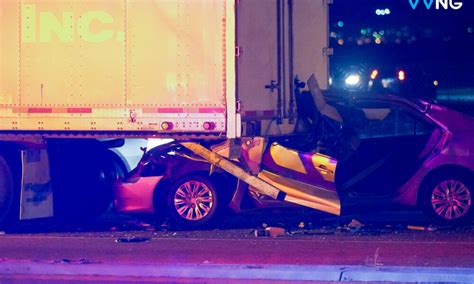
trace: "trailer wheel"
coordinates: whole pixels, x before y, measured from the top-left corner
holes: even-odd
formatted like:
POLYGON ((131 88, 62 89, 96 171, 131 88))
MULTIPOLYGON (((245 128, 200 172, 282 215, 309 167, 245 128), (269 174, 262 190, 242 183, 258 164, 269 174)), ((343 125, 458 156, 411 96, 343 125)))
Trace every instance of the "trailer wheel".
POLYGON ((12 214, 15 210, 16 206, 15 197, 14 186, 12 173, 8 164, 4 157, 0 155, 0 227, 4 227, 9 224, 12 218, 12 214))
POLYGON ((216 189, 216 185, 210 178, 198 175, 191 175, 179 179, 172 184, 168 193, 166 206, 171 219, 174 225, 185 228, 195 228, 208 226, 216 221, 217 217, 219 217, 219 213, 221 205, 220 194, 216 189))
POLYGON ((60 220, 66 222, 81 222, 88 221, 104 213, 110 206, 112 199, 112 187, 114 182, 119 174, 117 169, 122 167, 116 164, 113 158, 112 153, 97 143, 86 143, 76 144, 74 141, 69 143, 59 143, 55 148, 51 147, 51 155, 52 175, 53 185, 55 189, 54 197, 55 207, 55 216, 60 220))

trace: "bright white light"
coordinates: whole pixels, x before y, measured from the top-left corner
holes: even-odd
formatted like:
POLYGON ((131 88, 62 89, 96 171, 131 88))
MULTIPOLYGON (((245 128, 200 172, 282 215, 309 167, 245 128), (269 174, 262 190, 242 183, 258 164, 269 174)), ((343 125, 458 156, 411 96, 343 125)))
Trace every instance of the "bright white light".
POLYGON ((375 13, 377 14, 375 15, 382 16, 389 15, 391 14, 391 10, 387 8, 385 9, 376 9, 375 13))
POLYGON ((349 75, 345 80, 345 84, 348 86, 355 86, 359 84, 360 82, 360 75, 356 74, 351 74, 353 75, 349 75))
POLYGON ((383 88, 391 88, 395 82, 395 79, 393 78, 389 78, 387 79, 382 79, 381 83, 382 83, 383 88))
POLYGON ((147 140, 147 151, 148 151, 156 147, 173 141, 173 139, 153 139, 151 138, 147 140))

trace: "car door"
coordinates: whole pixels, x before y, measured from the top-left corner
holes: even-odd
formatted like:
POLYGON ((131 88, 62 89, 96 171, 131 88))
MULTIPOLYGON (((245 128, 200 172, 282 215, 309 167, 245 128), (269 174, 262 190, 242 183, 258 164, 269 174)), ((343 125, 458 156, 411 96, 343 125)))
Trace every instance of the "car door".
POLYGON ((381 101, 358 101, 355 106, 363 111, 366 121, 364 126, 354 130, 360 142, 356 152, 340 163, 337 170, 336 185, 340 194, 358 196, 365 198, 390 196, 394 194, 399 187, 411 177, 426 157, 428 142, 436 128, 430 121, 426 120, 420 112, 411 107, 397 102, 381 101))
POLYGON ((283 191, 286 195, 284 200, 293 203, 301 205, 322 211, 338 215, 340 214, 340 201, 335 186, 334 182, 337 163, 337 159, 314 151, 302 150, 295 147, 297 143, 294 137, 290 137, 292 146, 285 142, 283 138, 272 141, 267 145, 262 157, 262 162, 258 177, 268 183, 283 191))

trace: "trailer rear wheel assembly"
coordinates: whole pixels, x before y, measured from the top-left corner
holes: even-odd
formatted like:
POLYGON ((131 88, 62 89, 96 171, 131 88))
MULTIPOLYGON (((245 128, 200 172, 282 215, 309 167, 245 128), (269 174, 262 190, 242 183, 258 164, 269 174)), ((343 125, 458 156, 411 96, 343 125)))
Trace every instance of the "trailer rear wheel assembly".
POLYGON ((74 141, 67 143, 59 143, 51 147, 54 151, 50 151, 54 193, 54 215, 60 219, 67 222, 74 221, 84 221, 100 215, 108 208, 111 203, 112 197, 112 187, 117 175, 117 171, 116 166, 110 156, 112 153, 99 144, 92 142, 86 145, 74 141))

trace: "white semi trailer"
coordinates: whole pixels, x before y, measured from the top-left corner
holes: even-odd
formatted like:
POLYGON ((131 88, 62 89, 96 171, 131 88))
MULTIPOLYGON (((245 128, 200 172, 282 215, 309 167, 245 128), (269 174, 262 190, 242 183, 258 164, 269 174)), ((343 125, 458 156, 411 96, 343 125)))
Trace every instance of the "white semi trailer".
POLYGON ((322 89, 326 89, 328 81, 328 0, 171 0, 147 1, 123 0, 79 1, 4 0, 0 2, 0 223, 5 225, 13 221, 50 217, 67 218, 81 218, 98 214, 109 205, 112 181, 126 170, 120 158, 108 149, 121 146, 122 138, 164 138, 204 140, 288 134, 294 130, 296 116, 296 104, 293 92, 293 78, 297 75, 304 79, 314 72, 322 89))

